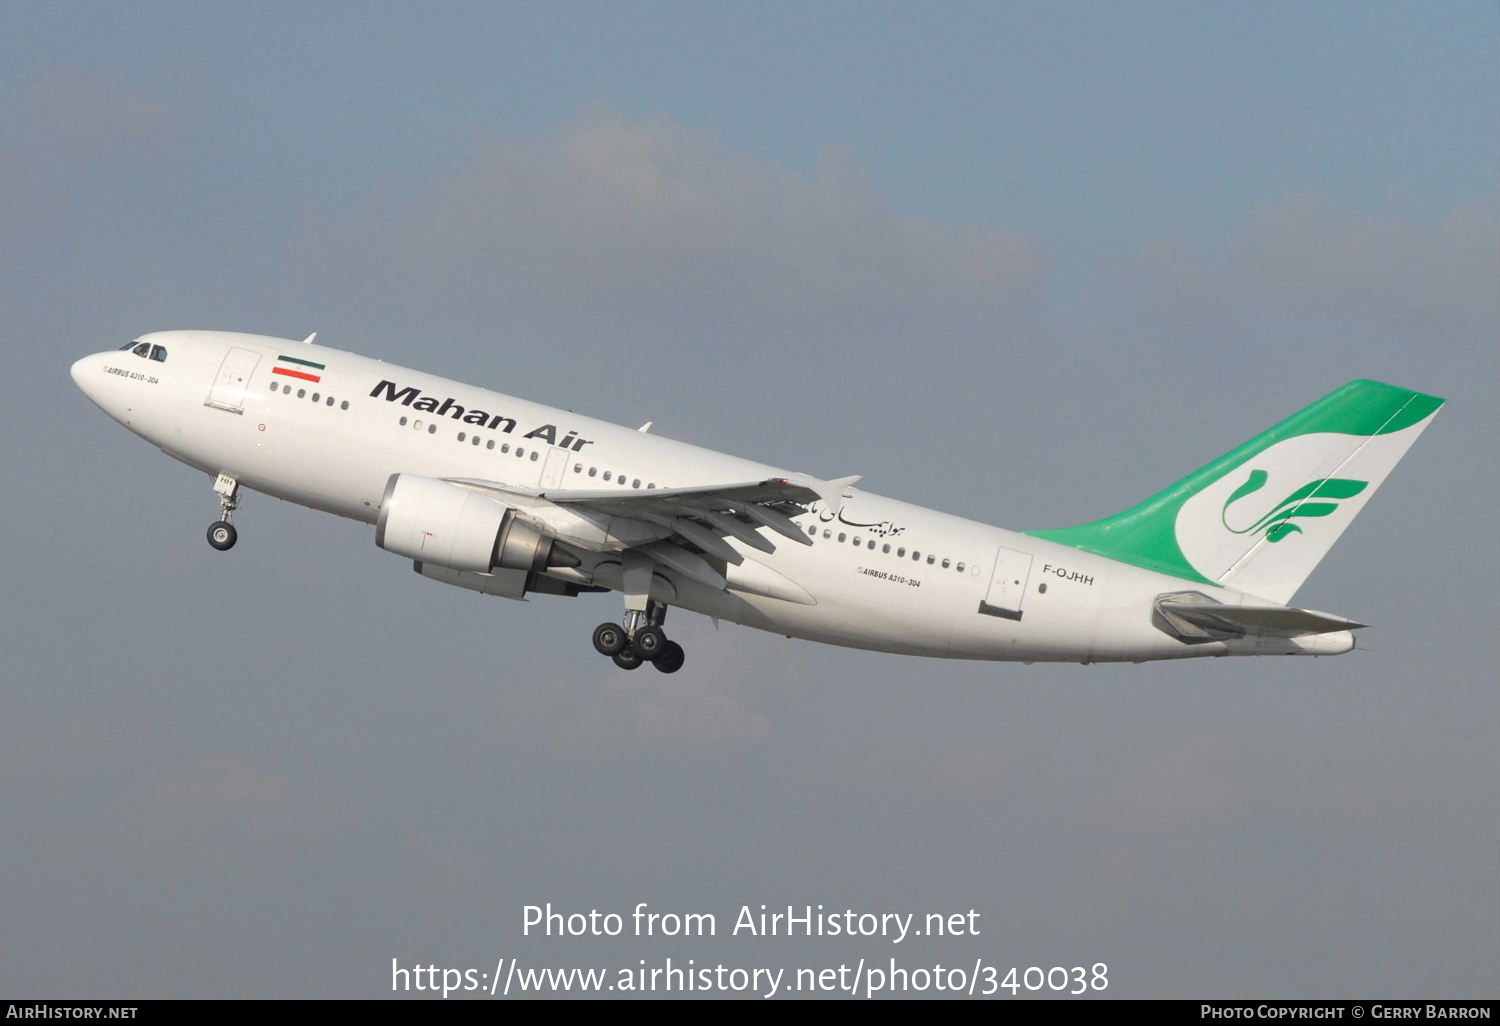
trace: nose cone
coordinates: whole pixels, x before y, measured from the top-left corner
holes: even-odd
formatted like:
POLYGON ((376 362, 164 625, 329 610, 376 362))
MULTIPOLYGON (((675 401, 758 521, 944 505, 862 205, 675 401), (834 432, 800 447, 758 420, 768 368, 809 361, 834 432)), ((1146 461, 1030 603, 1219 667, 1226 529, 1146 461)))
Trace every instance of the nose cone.
POLYGON ((112 418, 126 426, 130 426, 131 410, 130 389, 120 387, 123 379, 117 376, 118 370, 111 372, 110 368, 118 364, 117 353, 105 352, 83 357, 71 365, 70 372, 74 382, 91 402, 112 418))
POLYGON ((75 361, 70 368, 71 377, 77 386, 84 394, 97 403, 99 387, 103 376, 102 365, 104 354, 92 354, 75 361))

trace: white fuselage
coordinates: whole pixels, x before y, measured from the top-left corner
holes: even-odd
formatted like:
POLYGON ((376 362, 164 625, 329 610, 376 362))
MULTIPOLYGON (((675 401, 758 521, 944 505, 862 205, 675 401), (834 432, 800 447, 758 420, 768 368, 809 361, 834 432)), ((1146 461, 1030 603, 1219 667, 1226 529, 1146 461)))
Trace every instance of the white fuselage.
MULTIPOLYGON (((79 386, 114 419, 180 461, 272 496, 367 523, 375 523, 385 489, 393 474, 489 482, 522 489, 577 490, 664 488, 785 477, 777 468, 335 349, 257 335, 175 330, 141 337, 167 351, 161 362, 116 350, 83 358, 72 369, 79 386), (258 357, 242 382, 225 381, 226 356, 234 349, 258 357), (318 366, 316 382, 272 371, 284 355, 318 366)), ((820 501, 792 519, 814 542, 802 546, 763 529, 776 551, 768 554, 730 538, 746 562, 727 567, 727 591, 666 572, 670 604, 760 629, 832 644, 906 654, 971 659, 1084 662, 1309 651, 1306 645, 1281 639, 1239 639, 1188 645, 1153 625, 1153 599, 1192 587, 1228 604, 1246 600, 1242 593, 1152 572, 1050 542, 859 490, 848 489, 838 509, 820 501)), ((587 560, 576 572, 587 577, 596 566, 587 560)))

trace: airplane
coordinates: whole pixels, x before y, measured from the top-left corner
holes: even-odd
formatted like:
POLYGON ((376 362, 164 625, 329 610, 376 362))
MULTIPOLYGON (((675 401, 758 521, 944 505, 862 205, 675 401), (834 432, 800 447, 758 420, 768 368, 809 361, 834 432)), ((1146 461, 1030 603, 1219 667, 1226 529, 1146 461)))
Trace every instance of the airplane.
POLYGON ((616 424, 317 344, 254 334, 191 330, 155 332, 72 364, 73 381, 107 415, 167 454, 213 478, 220 509, 207 537, 214 549, 230 550, 238 540, 234 517, 245 488, 375 526, 376 546, 410 561, 418 574, 439 582, 507 599, 613 591, 623 594, 624 616, 596 627, 592 646, 627 671, 649 662, 666 674, 682 669, 686 653, 663 629, 671 606, 789 637, 882 652, 954 659, 1081 663, 1256 655, 1337 655, 1355 648, 1354 619, 1287 604, 1446 400, 1376 381, 1353 380, 1132 508, 1079 526, 1014 532, 863 491, 856 476, 827 479, 762 464, 616 424))

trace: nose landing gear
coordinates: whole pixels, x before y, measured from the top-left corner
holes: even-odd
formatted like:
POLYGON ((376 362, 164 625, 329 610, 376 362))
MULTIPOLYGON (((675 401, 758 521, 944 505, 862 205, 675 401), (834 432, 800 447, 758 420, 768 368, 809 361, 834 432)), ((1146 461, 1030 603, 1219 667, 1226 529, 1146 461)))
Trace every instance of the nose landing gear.
POLYGON ((220 519, 208 528, 207 537, 209 544, 216 550, 225 551, 233 547, 237 540, 237 531, 231 522, 233 514, 239 503, 238 494, 239 486, 236 479, 226 474, 220 473, 215 481, 214 489, 220 498, 220 519))
POLYGON ((633 670, 648 661, 662 673, 676 673, 685 664, 685 653, 681 645, 668 639, 662 628, 667 606, 653 601, 648 603, 645 613, 638 610, 627 610, 623 625, 610 622, 600 624, 593 633, 592 644, 600 654, 610 657, 620 669, 633 670))

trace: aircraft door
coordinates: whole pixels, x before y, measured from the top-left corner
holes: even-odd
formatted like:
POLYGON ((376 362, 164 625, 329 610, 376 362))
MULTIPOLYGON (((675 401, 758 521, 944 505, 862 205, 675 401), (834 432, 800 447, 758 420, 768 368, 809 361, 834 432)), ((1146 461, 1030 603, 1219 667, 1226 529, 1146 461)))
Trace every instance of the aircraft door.
POLYGON ((230 349, 223 359, 213 386, 204 404, 235 413, 242 413, 248 383, 261 358, 259 354, 251 350, 236 347, 230 349))
POLYGON ((999 547, 994 570, 987 595, 979 604, 979 613, 1019 621, 1022 617, 1022 604, 1031 567, 1032 559, 1031 554, 1004 547, 999 547))
POLYGON ((548 453, 541 478, 540 487, 545 490, 557 489, 562 483, 569 455, 569 450, 557 447, 551 447, 548 453))

